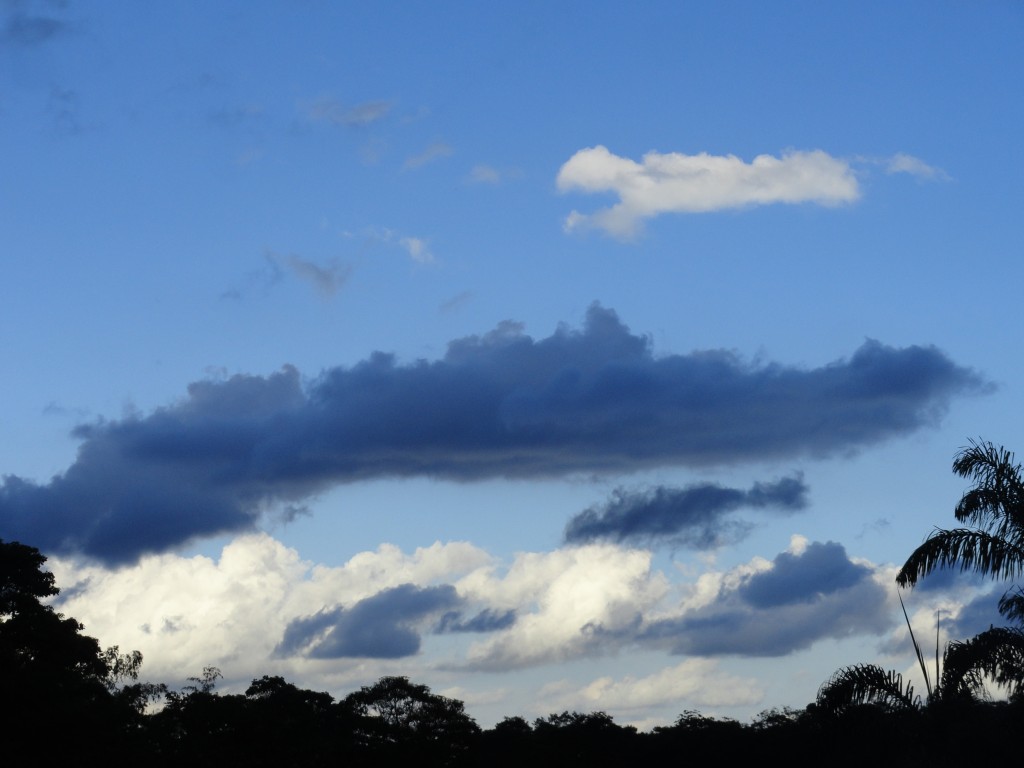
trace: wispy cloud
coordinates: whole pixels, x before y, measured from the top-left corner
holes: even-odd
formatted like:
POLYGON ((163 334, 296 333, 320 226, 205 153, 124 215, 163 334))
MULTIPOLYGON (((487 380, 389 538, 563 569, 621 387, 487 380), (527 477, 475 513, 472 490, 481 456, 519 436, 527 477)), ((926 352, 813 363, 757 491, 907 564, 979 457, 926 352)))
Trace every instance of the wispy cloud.
POLYGON ((380 351, 354 366, 329 369, 306 384, 292 366, 268 376, 247 375, 190 384, 186 399, 144 415, 80 426, 74 433, 82 441, 74 464, 44 485, 7 474, 0 489, 0 538, 31 541, 46 551, 79 552, 111 562, 133 560, 144 552, 162 551, 200 536, 250 529, 268 509, 301 502, 333 485, 373 478, 422 476, 465 481, 504 477, 557 477, 580 473, 627 472, 658 466, 709 466, 801 456, 844 454, 935 424, 954 396, 989 391, 984 379, 932 347, 893 348, 869 340, 850 357, 816 369, 751 364, 724 350, 655 356, 648 338, 632 334, 611 310, 594 305, 581 331, 561 328, 548 338, 533 340, 516 323, 505 323, 489 333, 453 341, 441 360, 403 365, 380 351))
POLYGON ((454 151, 452 147, 446 143, 439 141, 432 143, 420 153, 416 155, 408 157, 403 164, 403 168, 407 170, 411 170, 419 168, 438 159, 452 155, 454 151))
POLYGON ((473 300, 474 296, 473 292, 469 291, 463 291, 445 300, 439 307, 439 311, 442 313, 452 312, 464 306, 468 303, 473 300))
POLYGON ((748 163, 733 155, 723 156, 649 152, 638 162, 614 154, 601 145, 579 151, 562 166, 555 181, 562 192, 615 193, 621 200, 615 205, 588 215, 574 210, 565 220, 566 231, 596 227, 615 237, 628 238, 635 234, 645 220, 665 213, 700 213, 747 206, 783 203, 810 203, 832 206, 855 201, 859 196, 858 183, 849 164, 820 150, 787 152, 779 157, 761 154, 748 163))
MULTIPOLYGON (((31 3, 17 2, 6 2, 4 6, 2 27, 0 25, 0 41, 23 46, 35 46, 46 42, 66 32, 69 28, 68 23, 47 12, 33 12, 29 10, 31 3)), ((36 5, 45 5, 55 9, 61 8, 65 3, 49 2, 36 5)))
POLYGON ((522 177, 522 171, 515 168, 511 168, 499 169, 489 165, 483 164, 478 164, 472 168, 467 177, 467 181, 476 184, 481 184, 496 185, 510 179, 517 179, 522 177))
POLYGON ((890 174, 897 174, 902 173, 911 175, 919 179, 929 181, 948 181, 951 177, 942 169, 928 164, 916 157, 902 153, 897 153, 885 161, 886 172, 890 174))
POLYGON ((325 121, 337 125, 353 127, 360 127, 367 126, 384 118, 391 110, 393 106, 392 102, 384 100, 378 100, 365 102, 351 106, 347 106, 334 97, 325 96, 318 99, 309 105, 307 112, 309 118, 315 121, 325 121))
POLYGON ((245 275, 244 285, 224 291, 221 295, 222 299, 240 300, 254 291, 267 292, 284 281, 289 275, 309 284, 324 298, 331 298, 340 290, 350 277, 352 270, 351 266, 334 259, 324 264, 318 264, 294 254, 281 254, 271 250, 266 250, 264 256, 262 268, 252 270, 245 275))
POLYGON ((498 184, 502 178, 500 172, 496 169, 487 165, 476 165, 471 170, 468 177, 471 182, 489 184, 498 184))
POLYGON ((333 297, 349 278, 351 274, 351 266, 342 264, 336 260, 324 265, 320 265, 293 254, 282 255, 269 251, 266 256, 271 263, 285 269, 290 272, 296 277, 312 285, 319 294, 326 298, 333 297))
POLYGON ((434 257, 427 245, 426 241, 420 238, 412 237, 401 237, 399 242, 413 260, 419 263, 433 263, 434 257))

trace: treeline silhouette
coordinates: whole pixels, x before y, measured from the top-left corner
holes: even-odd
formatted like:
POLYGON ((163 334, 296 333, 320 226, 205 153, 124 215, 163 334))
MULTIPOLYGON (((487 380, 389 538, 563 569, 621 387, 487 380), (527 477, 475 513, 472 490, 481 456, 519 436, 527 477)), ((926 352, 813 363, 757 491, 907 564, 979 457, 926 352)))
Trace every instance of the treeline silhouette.
MULTIPOLYGON (((656 762, 691 763, 763 760, 794 765, 862 766, 881 762, 902 766, 963 766, 1021 761, 1024 725, 1024 591, 1014 587, 1004 594, 999 611, 1016 626, 993 627, 968 640, 949 642, 940 662, 937 647, 933 685, 925 654, 910 631, 927 690, 922 698, 898 673, 861 663, 838 670, 804 709, 767 709, 748 724, 685 710, 672 725, 645 732, 615 723, 606 712, 561 712, 530 721, 513 715, 484 730, 466 713, 462 701, 438 695, 404 677, 385 677, 336 701, 329 693, 301 689, 276 675, 256 678, 243 694, 222 694, 215 689, 221 671, 209 666, 179 690, 139 681, 142 654, 101 647, 75 619, 61 615, 43 601, 59 593, 52 574, 44 570, 45 557, 33 546, 0 540, 0 753, 9 765, 312 766, 627 766, 656 762), (990 700, 988 683, 1007 692, 1005 701, 990 700)), ((954 510, 958 520, 971 527, 934 531, 901 568, 896 581, 909 587, 935 569, 955 567, 998 579, 1019 578, 1024 571, 1024 480, 1011 452, 980 441, 958 453, 953 470, 975 482, 954 510)))

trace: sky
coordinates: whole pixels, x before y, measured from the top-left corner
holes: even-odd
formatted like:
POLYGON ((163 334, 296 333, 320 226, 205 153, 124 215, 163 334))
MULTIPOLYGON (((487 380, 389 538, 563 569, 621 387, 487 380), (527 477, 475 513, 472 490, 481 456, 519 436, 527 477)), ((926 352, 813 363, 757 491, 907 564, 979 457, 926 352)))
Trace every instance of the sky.
MULTIPOLYGON (((56 605, 103 643, 144 653, 143 677, 175 686, 210 665, 222 670, 221 691, 238 692, 266 673, 340 697, 385 675, 403 675, 461 700, 484 727, 506 716, 601 710, 644 729, 670 723, 685 709, 746 721, 768 707, 804 707, 836 668, 869 661, 913 675, 914 657, 893 581, 897 568, 934 527, 949 527, 966 482, 949 471, 956 452, 975 439, 1024 450, 1020 301, 1024 175, 1024 6, 1016 2, 800 3, 332 3, 310 0, 148 4, 5 0, 0 3, 0 363, 5 395, 0 406, 0 537, 40 547, 63 590, 56 605)), ((1003 586, 942 572, 903 596, 917 632, 963 638, 990 625, 1003 586)))

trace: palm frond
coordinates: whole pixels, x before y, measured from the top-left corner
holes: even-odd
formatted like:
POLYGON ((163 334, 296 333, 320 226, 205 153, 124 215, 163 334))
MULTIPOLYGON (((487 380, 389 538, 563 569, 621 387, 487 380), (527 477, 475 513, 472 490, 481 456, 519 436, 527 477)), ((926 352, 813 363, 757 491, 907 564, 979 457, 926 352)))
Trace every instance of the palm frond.
POLYGON ((1024 548, 1002 537, 983 531, 962 528, 949 530, 936 529, 909 557, 897 575, 896 582, 900 587, 916 585, 919 579, 940 568, 957 566, 961 571, 970 571, 999 580, 1014 579, 1024 574, 1024 548))
POLYGON ((958 475, 974 480, 974 487, 965 493, 955 509, 956 519, 1002 536, 1015 535, 1019 538, 1024 531, 1024 481, 1021 476, 1021 466, 1014 462, 1014 453, 984 441, 972 442, 968 447, 961 449, 954 460, 953 469, 958 475))
MULTIPOLYGON (((901 595, 897 591, 897 594, 910 635, 911 641, 920 667, 923 674, 929 699, 933 691, 929 673, 927 666, 924 660, 923 653, 915 635, 901 595)), ((939 668, 938 653, 938 645, 936 648, 936 682, 938 683, 939 668)))
POLYGON ((843 668, 834 673, 819 689, 816 700, 817 706, 830 713, 838 714, 850 707, 863 704, 874 704, 893 709, 915 708, 920 706, 920 697, 914 694, 913 687, 909 682, 904 686, 901 674, 891 670, 886 671, 874 664, 860 664, 843 668))
POLYGON ((1012 696, 1024 689, 1024 631, 1014 628, 993 627, 966 641, 950 643, 947 647, 941 686, 942 698, 950 698, 963 695, 980 698, 984 693, 984 680, 989 677, 1000 687, 1005 688, 1012 696))
POLYGON ((1024 591, 1019 587, 1015 587, 1005 592, 1000 599, 998 605, 999 613, 1008 620, 1020 624, 1024 624, 1024 591))

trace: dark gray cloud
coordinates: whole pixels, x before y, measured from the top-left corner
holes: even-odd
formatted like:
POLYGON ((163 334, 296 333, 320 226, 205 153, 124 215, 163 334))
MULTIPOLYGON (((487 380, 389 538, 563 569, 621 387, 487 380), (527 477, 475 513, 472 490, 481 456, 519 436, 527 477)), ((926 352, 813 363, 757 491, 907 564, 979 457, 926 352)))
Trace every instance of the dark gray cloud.
POLYGON ((893 348, 869 340, 849 358, 815 369, 748 363, 726 350, 655 357, 648 338, 630 333, 613 311, 594 305, 581 331, 562 327, 545 339, 534 340, 509 321, 488 334, 452 341, 443 359, 400 365, 392 355, 378 352, 352 367, 331 368, 305 384, 292 366, 268 376, 242 375, 190 384, 185 399, 148 414, 80 426, 73 434, 82 441, 74 464, 44 485, 9 475, 0 488, 0 537, 29 542, 47 552, 80 553, 111 563, 132 561, 143 553, 167 550, 199 536, 251 529, 265 511, 299 503, 336 484, 382 477, 424 476, 462 481, 496 478, 559 477, 578 473, 629 472, 656 466, 712 466, 760 460, 847 453, 936 423, 953 396, 987 390, 985 381, 932 347, 893 348))
POLYGON ((512 609, 505 611, 496 611, 492 609, 485 609, 468 619, 464 619, 462 613, 458 611, 450 611, 444 614, 434 630, 436 634, 455 633, 478 633, 491 632, 508 628, 514 624, 516 619, 516 611, 512 609))
POLYGON ((294 620, 287 627, 283 638, 275 652, 278 656, 306 655, 312 658, 344 658, 348 657, 399 658, 414 655, 419 651, 421 640, 417 623, 437 612, 457 606, 461 601, 452 585, 421 588, 411 584, 404 584, 381 592, 357 602, 350 608, 325 609, 312 616, 294 620))
POLYGON ((566 526, 564 537, 566 543, 577 544, 600 540, 643 545, 666 543, 700 549, 710 549, 742 539, 752 526, 747 522, 728 518, 729 514, 741 508, 771 508, 787 511, 796 511, 805 507, 808 488, 800 476, 769 483, 757 483, 749 490, 722 487, 711 483, 695 484, 683 488, 659 487, 638 491, 616 488, 610 501, 599 507, 592 507, 573 517, 566 526))
POLYGON ((1005 626, 1007 621, 999 612, 998 606, 1000 599, 1007 591, 1013 589, 1013 584, 1006 583, 993 590, 977 596, 961 608, 957 615, 951 619, 947 614, 940 617, 942 624, 953 639, 964 639, 972 637, 992 626, 1005 626))
POLYGON ((641 641, 670 648, 673 653, 706 656, 730 655, 763 656, 782 656, 807 647, 818 640, 872 632, 881 634, 892 626, 883 588, 871 578, 870 568, 849 561, 844 548, 836 543, 810 543, 802 554, 782 553, 775 558, 772 569, 749 576, 735 588, 723 590, 714 603, 680 618, 657 621, 647 626, 640 636, 641 641))
POLYGON ((951 568, 938 568, 921 578, 913 590, 917 592, 930 593, 937 592, 956 591, 966 589, 975 589, 991 580, 971 571, 962 571, 956 567, 951 568))

